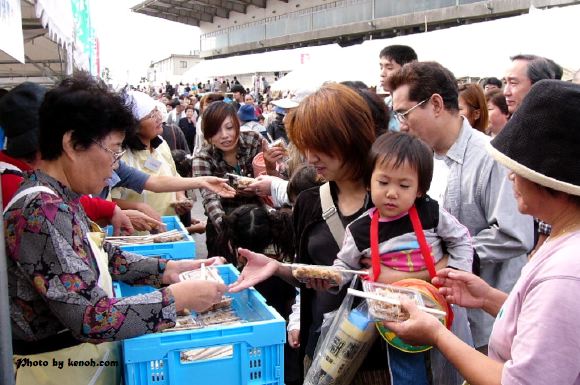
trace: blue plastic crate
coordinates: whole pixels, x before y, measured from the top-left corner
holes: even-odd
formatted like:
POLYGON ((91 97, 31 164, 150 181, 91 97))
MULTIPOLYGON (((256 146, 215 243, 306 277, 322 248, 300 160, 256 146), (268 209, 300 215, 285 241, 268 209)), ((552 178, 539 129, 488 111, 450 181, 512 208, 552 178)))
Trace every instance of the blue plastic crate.
MULTIPOLYGON (((191 259, 196 257, 196 248, 195 241, 185 228, 177 216, 163 216, 162 220, 166 225, 168 231, 176 229, 184 234, 185 240, 176 242, 156 243, 141 245, 134 245, 120 246, 121 249, 126 251, 145 256, 158 256, 167 259, 191 259)), ((112 234, 112 226, 107 226, 106 230, 107 236, 112 234)))
MULTIPOLYGON (((241 324, 209 327, 201 329, 150 334, 123 341, 124 373, 124 383, 128 385, 208 385, 284 385, 284 361, 283 354, 286 335, 284 319, 271 307, 267 305, 265 299, 254 289, 248 289, 232 295, 234 308, 239 317, 249 322, 241 324), (231 348, 231 353, 228 357, 190 362, 182 362, 180 352, 216 346, 231 348)), ((145 286, 131 286, 121 283, 114 283, 117 296, 135 295, 149 292, 156 289, 145 286)), ((237 280, 238 272, 231 264, 217 267, 227 285, 237 280)))

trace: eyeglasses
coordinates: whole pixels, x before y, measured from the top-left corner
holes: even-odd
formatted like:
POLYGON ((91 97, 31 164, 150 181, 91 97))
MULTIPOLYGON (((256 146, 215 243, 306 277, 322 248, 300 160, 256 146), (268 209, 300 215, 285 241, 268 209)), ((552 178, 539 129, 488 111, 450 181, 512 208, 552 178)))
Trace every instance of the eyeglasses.
POLYGON ((99 142, 93 139, 92 141, 96 144, 102 149, 110 153, 113 157, 113 161, 112 165, 115 165, 122 158, 126 151, 127 150, 119 151, 121 152, 116 152, 110 149, 99 142))
POLYGON ((153 119, 157 121, 162 121, 163 119, 162 113, 155 107, 151 112, 140 120, 153 119))
POLYGON ((430 100, 431 96, 430 98, 425 99, 409 109, 407 111, 401 112, 394 111, 394 114, 397 120, 401 123, 403 123, 407 121, 408 114, 421 105, 430 100))

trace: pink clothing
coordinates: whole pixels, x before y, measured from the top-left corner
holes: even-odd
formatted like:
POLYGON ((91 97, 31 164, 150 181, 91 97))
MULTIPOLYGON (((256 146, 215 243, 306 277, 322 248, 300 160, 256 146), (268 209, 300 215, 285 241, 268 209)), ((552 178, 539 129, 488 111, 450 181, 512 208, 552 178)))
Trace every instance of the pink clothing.
POLYGON ((531 260, 523 269, 521 275, 496 318, 489 342, 489 357, 505 363, 502 375, 502 385, 519 384, 555 384, 560 385, 573 384, 580 385, 580 256, 577 252, 580 248, 580 230, 544 243, 531 260))
POLYGON ((426 270, 426 264, 419 248, 415 248, 385 253, 380 255, 382 265, 400 271, 409 272, 413 272, 426 270))

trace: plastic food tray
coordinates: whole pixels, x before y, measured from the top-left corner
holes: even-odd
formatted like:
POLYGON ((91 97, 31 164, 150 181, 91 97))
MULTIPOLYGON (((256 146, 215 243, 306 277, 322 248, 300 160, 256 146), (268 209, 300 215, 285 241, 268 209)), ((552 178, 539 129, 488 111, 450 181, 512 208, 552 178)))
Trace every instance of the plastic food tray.
MULTIPOLYGON (((409 288, 364 281, 363 286, 365 292, 387 298, 399 304, 401 299, 406 299, 414 301, 417 306, 425 306, 422 297, 419 291, 409 288)), ((377 320, 402 322, 409 318, 409 314, 398 304, 380 301, 367 298, 367 302, 371 316, 377 320)))
MULTIPOLYGON (((126 251, 145 256, 158 256, 167 259, 195 259, 196 255, 196 248, 195 241, 185 228, 177 216, 163 216, 162 220, 166 225, 168 231, 173 230, 179 230, 183 233, 184 237, 182 241, 162 243, 155 243, 139 245, 130 245, 120 246, 121 249, 126 251)), ((112 235, 112 226, 107 226, 106 231, 107 235, 112 235)))
MULTIPOLYGON (((259 385, 284 385, 284 362, 283 353, 286 336, 284 319, 272 308, 266 304, 265 300, 254 288, 233 294, 233 308, 244 323, 232 325, 217 325, 200 329, 150 334, 123 341, 124 373, 124 383, 128 385, 176 385, 180 384, 197 385, 240 385, 244 384, 259 385), (193 357, 201 351, 210 348, 219 349, 221 357, 196 361, 184 360, 184 357, 193 357)), ((114 287, 117 296, 134 295, 149 292, 156 289, 146 286, 130 286, 125 284, 115 283, 114 287)), ((231 265, 217 266, 221 276, 227 284, 234 282, 240 273, 231 265)))

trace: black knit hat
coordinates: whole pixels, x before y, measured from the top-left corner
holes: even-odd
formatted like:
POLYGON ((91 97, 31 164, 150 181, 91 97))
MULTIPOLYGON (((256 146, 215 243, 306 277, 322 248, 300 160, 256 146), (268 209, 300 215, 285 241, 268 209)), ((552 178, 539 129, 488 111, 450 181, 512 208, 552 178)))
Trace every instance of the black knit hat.
POLYGON ((540 185, 574 195, 580 195, 580 85, 556 80, 541 80, 534 84, 527 96, 503 129, 491 142, 490 153, 496 160, 517 174, 540 185))
POLYGON ((3 129, 7 138, 6 143, 7 143, 5 152, 10 156, 17 158, 31 154, 38 150, 39 125, 38 123, 39 109, 47 89, 34 83, 26 82, 19 85, 13 89, 0 100, 0 125, 3 129))

